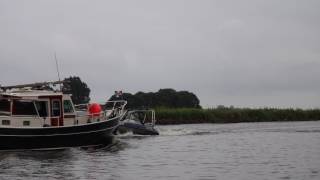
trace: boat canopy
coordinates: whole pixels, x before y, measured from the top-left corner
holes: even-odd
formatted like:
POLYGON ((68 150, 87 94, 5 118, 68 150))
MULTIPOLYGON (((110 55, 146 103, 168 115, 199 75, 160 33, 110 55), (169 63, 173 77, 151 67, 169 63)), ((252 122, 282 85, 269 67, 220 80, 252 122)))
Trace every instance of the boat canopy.
POLYGON ((65 95, 61 92, 50 91, 36 90, 18 90, 20 91, 4 92, 0 93, 0 99, 15 99, 32 100, 36 100, 47 97, 61 97, 65 95))

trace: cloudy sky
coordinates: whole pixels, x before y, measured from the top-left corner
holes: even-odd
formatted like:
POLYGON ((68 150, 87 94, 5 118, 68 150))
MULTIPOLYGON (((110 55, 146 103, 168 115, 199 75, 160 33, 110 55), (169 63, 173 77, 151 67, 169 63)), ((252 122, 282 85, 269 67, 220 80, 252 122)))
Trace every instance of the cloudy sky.
POLYGON ((77 75, 88 84, 92 91, 92 99, 101 101, 112 95, 115 89, 133 93, 139 91, 156 91, 162 88, 173 88, 177 90, 186 90, 196 93, 204 107, 212 107, 220 104, 244 107, 283 107, 320 108, 320 0, 113 0, 49 0, 0 0, 0 84, 5 85, 53 80, 57 79, 54 57, 56 51, 62 77, 77 75))

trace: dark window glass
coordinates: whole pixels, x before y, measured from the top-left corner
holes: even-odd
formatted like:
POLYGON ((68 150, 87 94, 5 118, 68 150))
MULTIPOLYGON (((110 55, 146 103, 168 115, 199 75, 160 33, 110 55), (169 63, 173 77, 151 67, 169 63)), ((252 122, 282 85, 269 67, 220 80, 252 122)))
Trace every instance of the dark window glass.
POLYGON ((64 100, 64 113, 73 113, 74 112, 72 104, 70 100, 64 100))
POLYGON ((24 101, 20 101, 17 100, 13 101, 13 110, 12 114, 15 115, 37 115, 37 113, 33 102, 24 101))
POLYGON ((0 111, 9 112, 10 112, 10 101, 9 101, 5 99, 1 99, 0 102, 0 111))
POLYGON ((52 116, 60 116, 61 115, 60 110, 60 101, 53 101, 52 104, 52 116))
POLYGON ((10 120, 2 120, 2 125, 10 125, 10 120))
POLYGON ((23 126, 30 126, 30 121, 23 121, 23 126))
POLYGON ((48 117, 48 102, 46 101, 36 101, 35 103, 40 117, 48 117))

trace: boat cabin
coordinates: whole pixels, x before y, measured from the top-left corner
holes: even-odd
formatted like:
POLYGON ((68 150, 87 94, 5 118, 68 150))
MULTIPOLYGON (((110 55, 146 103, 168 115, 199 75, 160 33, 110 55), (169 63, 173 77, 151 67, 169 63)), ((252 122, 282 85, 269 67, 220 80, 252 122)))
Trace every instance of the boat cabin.
POLYGON ((18 90, 20 91, 2 92, 0 94, 0 126, 11 127, 46 127, 69 126, 82 123, 87 123, 89 117, 76 117, 77 112, 71 99, 71 95, 61 93, 61 92, 38 90, 18 90))

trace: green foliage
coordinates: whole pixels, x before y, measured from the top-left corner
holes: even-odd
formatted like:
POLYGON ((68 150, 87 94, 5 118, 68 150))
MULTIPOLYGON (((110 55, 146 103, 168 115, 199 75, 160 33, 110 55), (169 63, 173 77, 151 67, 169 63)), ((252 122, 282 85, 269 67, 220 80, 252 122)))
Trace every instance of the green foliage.
POLYGON ((81 81, 80 77, 75 76, 71 76, 71 77, 65 79, 63 85, 62 89, 63 93, 68 94, 72 94, 72 101, 76 104, 84 104, 89 102, 90 100, 90 90, 86 83, 82 81, 81 81))
MULTIPOLYGON (((177 108, 201 108, 199 104, 200 104, 200 102, 196 95, 187 91, 180 91, 178 92, 173 89, 160 89, 159 91, 155 93, 149 92, 150 93, 139 92, 133 95, 133 94, 128 93, 124 93, 121 98, 128 101, 127 108, 134 109, 139 109, 143 108, 143 109, 160 107, 177 108)), ((113 100, 120 99, 115 96, 112 96, 110 100, 113 100)))
POLYGON ((269 108, 259 109, 224 107, 219 106, 219 107, 211 109, 182 108, 156 108, 157 124, 180 124, 203 123, 228 123, 251 122, 259 122, 282 121, 301 121, 316 120, 320 120, 320 109, 303 110, 299 109, 279 109, 269 108))

